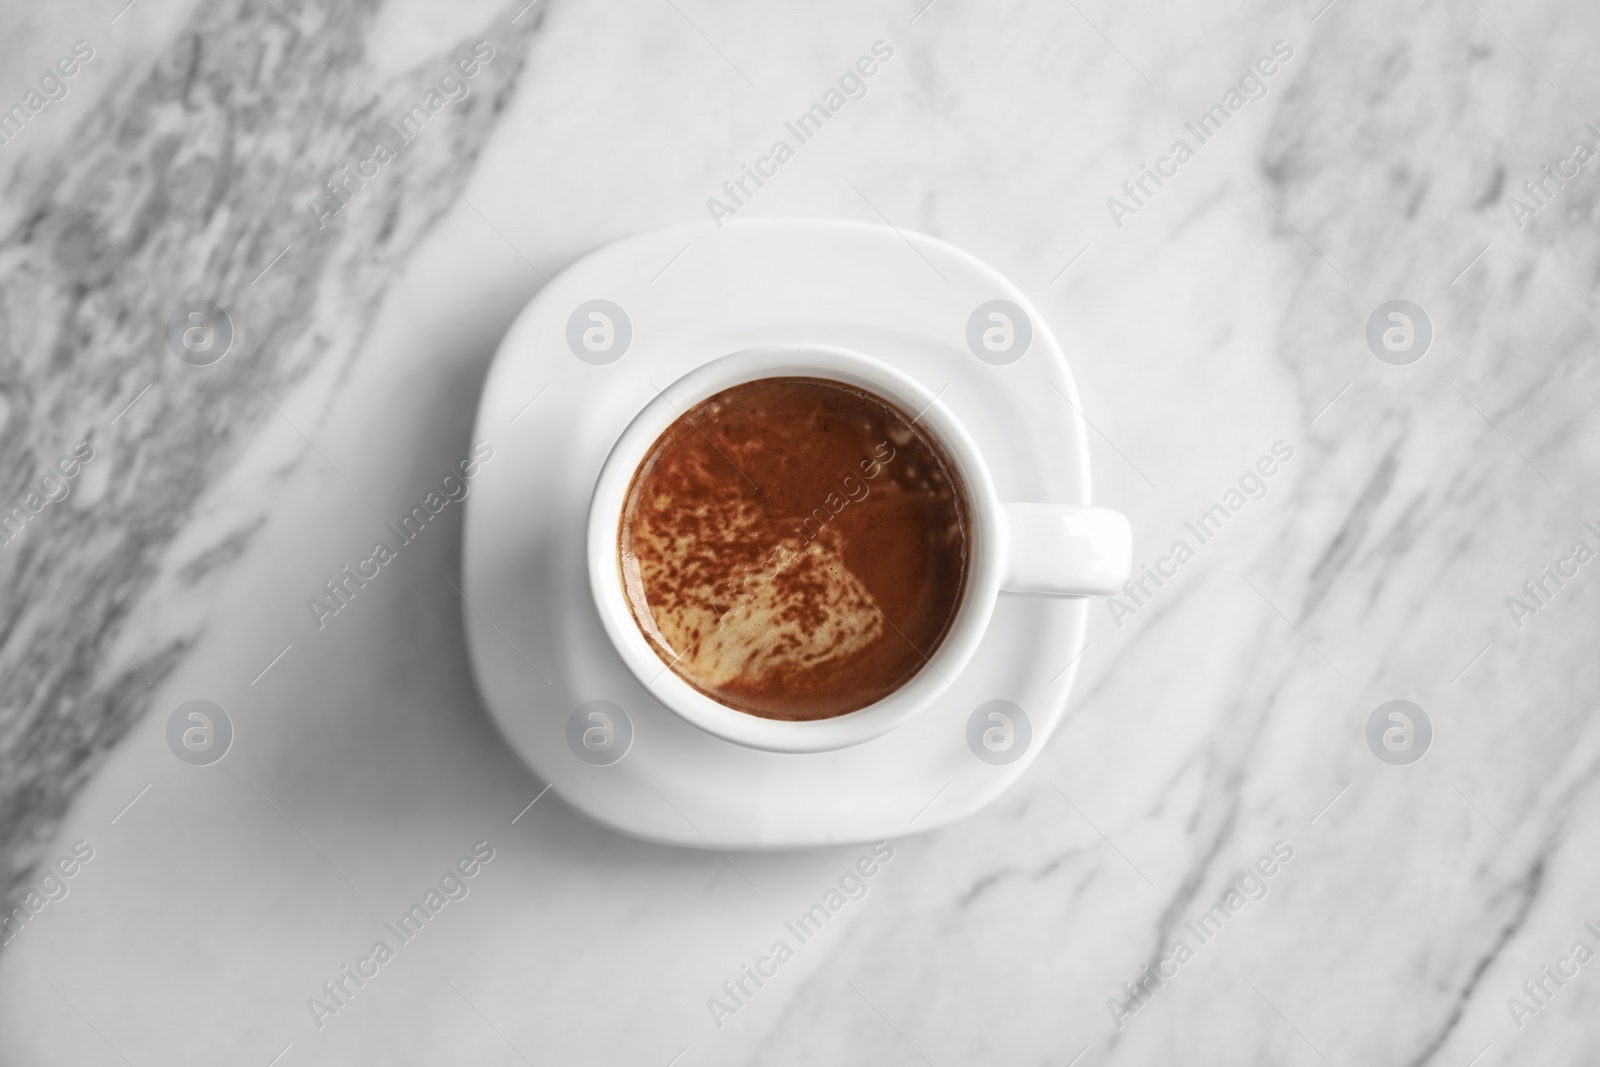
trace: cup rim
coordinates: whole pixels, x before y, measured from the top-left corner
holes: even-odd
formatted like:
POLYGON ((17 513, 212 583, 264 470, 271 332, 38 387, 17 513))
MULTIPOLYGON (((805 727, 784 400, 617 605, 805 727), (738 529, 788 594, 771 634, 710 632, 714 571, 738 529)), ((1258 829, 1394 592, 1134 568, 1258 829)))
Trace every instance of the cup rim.
POLYGON ((607 635, 632 674, 664 707, 711 735, 749 747, 777 752, 821 752, 861 744, 889 732, 929 707, 949 686, 975 653, 992 615, 1002 579, 1002 512, 993 481, 975 442, 938 395, 911 376, 881 360, 850 349, 813 343, 765 345, 728 354, 695 367, 658 392, 632 419, 608 454, 595 485, 587 519, 587 559, 592 595, 607 635), (910 411, 933 433, 954 465, 968 495, 971 526, 967 580, 960 605, 939 647, 914 675, 894 691, 866 707, 826 719, 798 721, 769 719, 725 705, 702 693, 672 671, 652 647, 634 619, 623 587, 617 548, 621 512, 636 469, 656 440, 686 409, 732 386, 768 378, 792 376, 835 380, 873 392, 910 411))

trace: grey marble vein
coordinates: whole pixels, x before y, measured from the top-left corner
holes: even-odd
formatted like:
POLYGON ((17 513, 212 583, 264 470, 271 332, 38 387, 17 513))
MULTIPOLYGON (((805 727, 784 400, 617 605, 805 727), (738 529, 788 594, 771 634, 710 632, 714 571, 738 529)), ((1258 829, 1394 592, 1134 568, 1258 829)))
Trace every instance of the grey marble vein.
MULTIPOLYGON (((543 11, 509 24, 510 7, 482 34, 469 27, 401 75, 369 84, 367 42, 378 4, 344 4, 322 11, 313 41, 296 29, 304 5, 240 2, 203 4, 165 48, 146 77, 110 95, 55 154, 19 171, 3 195, 24 205, 21 219, 0 240, 0 503, 10 510, 75 442, 88 441, 95 454, 64 501, 46 507, 0 549, 0 851, 0 900, 28 875, 70 799, 148 706, 150 694, 191 646, 204 620, 186 617, 156 631, 123 626, 207 487, 276 412, 272 401, 310 374, 349 361, 394 273, 456 196, 519 73, 543 11), (166 345, 167 317, 181 301, 206 299, 225 308, 236 333, 223 361, 203 368, 180 362, 166 345), (399 118, 478 40, 488 40, 495 54, 467 83, 471 90, 403 143, 382 122, 399 118), (398 145, 397 157, 364 185, 348 185, 349 206, 329 217, 308 206, 345 167, 371 155, 380 136, 398 145)), ((238 513, 177 576, 183 584, 201 584, 245 548, 261 516, 238 513)), ((297 427, 314 443, 316 426, 297 427)))

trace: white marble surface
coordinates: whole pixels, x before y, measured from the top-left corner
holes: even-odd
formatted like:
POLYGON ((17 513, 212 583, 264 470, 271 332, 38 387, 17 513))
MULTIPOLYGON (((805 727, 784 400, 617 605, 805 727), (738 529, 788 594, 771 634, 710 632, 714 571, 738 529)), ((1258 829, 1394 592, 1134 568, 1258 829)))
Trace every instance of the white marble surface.
POLYGON ((98 58, 0 154, 0 470, 7 506, 80 439, 96 450, 71 493, 0 550, 0 867, 15 901, 80 839, 95 853, 0 955, 0 1062, 313 1063, 1071 1063, 1567 1063, 1595 1058, 1598 969, 1584 966, 1516 1025, 1506 1001, 1600 928, 1594 580, 1586 567, 1518 628, 1505 601, 1600 523, 1600 374, 1594 351, 1597 178, 1587 167, 1520 231, 1505 198, 1589 134, 1600 23, 1584 9, 1548 3, 1128 5, 715 5, 687 0, 496 7, 185 5, 142 0, 130 9, 7 15, 5 102, 78 39, 94 40, 98 58), (544 277, 606 239, 666 222, 705 220, 705 199, 879 38, 895 58, 740 214, 888 220, 965 246, 1022 284, 1066 345, 1092 423, 1098 500, 1132 517, 1138 560, 1153 562, 1277 440, 1295 456, 1123 627, 1097 609, 1067 720, 1019 786, 970 821, 892 842, 893 859, 720 1030, 706 1006, 865 850, 723 856, 637 844, 593 827, 548 796, 512 823, 541 787, 509 754, 477 704, 462 642, 456 517, 439 523, 323 633, 311 627, 304 599, 465 453, 477 391, 497 338, 544 277), (473 86, 320 232, 305 201, 325 176, 369 153, 370 132, 480 38, 497 50, 473 86), (305 1002, 481 840, 495 849, 469 890, 318 1030, 305 1002), (1294 52, 1252 101, 1118 229, 1105 205, 1279 39, 1294 52), (1107 1005, 1280 840, 1294 857, 1119 1030, 1107 1005), (167 312, 189 297, 223 303, 239 329, 233 352, 210 369, 179 364, 162 342, 167 312), (162 736, 169 711, 193 697, 225 706, 238 732, 227 759, 206 769, 177 762, 162 736), (1389 367, 1366 350, 1367 315, 1396 296, 1424 306, 1437 336, 1421 363, 1389 367), (1367 715, 1395 696, 1425 707, 1436 735, 1421 763, 1388 767, 1366 747, 1367 715))

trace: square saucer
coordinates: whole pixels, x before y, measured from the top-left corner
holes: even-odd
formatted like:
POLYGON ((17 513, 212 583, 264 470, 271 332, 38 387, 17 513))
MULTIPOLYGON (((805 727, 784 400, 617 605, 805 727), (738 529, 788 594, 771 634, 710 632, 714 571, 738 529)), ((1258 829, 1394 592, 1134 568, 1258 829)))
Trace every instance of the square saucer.
POLYGON ((483 391, 474 438, 496 448, 466 501, 463 571, 468 646, 481 695, 510 745, 562 798, 596 822, 637 838, 698 848, 773 849, 868 841, 934 828, 979 810, 1016 780, 1052 734, 1066 706, 1086 628, 1087 598, 1002 595, 976 654, 934 705, 887 734, 849 748, 813 753, 771 753, 725 741, 696 728, 662 705, 621 660, 603 628, 590 590, 585 549, 589 504, 601 466, 623 430, 652 398, 683 374, 718 357, 758 346, 812 343, 850 348, 890 363, 934 391, 972 433, 1003 500, 1091 504, 1085 427, 1066 360, 1047 323, 1017 287, 967 253, 927 236, 868 225, 815 221, 735 221, 714 232, 699 224, 650 231, 606 245, 573 264, 529 301, 501 343, 483 391))

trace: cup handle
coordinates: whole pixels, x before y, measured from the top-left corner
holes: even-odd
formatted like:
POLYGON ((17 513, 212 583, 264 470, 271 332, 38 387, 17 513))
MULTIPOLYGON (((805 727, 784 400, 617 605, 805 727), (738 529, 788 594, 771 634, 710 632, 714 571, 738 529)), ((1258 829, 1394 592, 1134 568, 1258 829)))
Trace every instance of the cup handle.
POLYGON ((1005 519, 1006 563, 1001 584, 1004 591, 1061 596, 1107 595, 1118 592, 1129 576, 1131 567, 1131 527, 1121 512, 1098 507, 1035 503, 1013 503, 1002 506, 1005 519))

